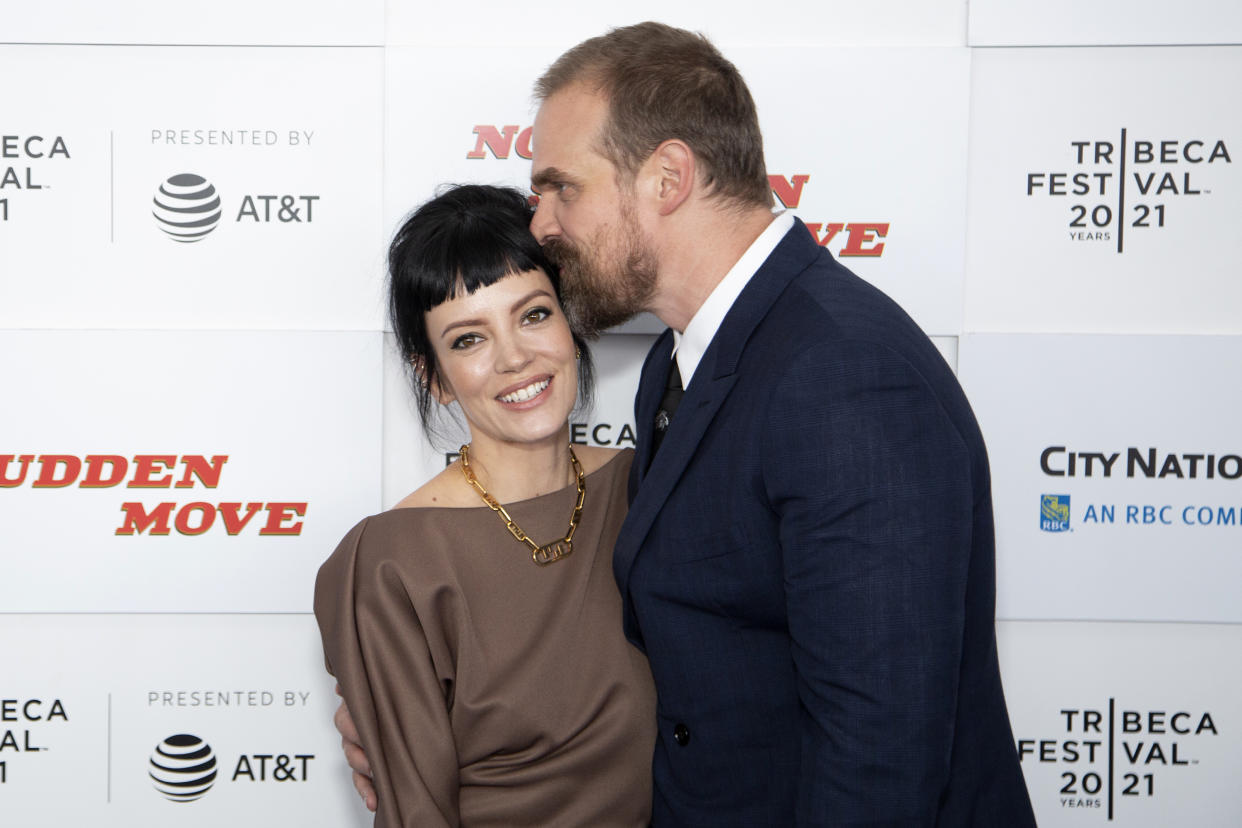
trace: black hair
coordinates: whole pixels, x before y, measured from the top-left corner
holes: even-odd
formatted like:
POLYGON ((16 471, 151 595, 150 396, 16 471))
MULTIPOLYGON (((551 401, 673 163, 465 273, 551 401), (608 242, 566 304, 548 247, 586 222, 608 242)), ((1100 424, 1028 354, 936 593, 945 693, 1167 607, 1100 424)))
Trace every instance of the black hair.
MULTIPOLYGON (((509 275, 539 269, 547 275, 559 300, 561 293, 559 272, 528 230, 534 211, 526 195, 516 189, 484 185, 452 185, 411 213, 396 232, 388 251, 389 315, 402 361, 410 376, 420 420, 425 432, 431 437, 432 388, 438 376, 438 366, 426 327, 425 312, 457 296, 460 289, 468 295, 509 275)), ((578 353, 578 405, 588 406, 594 389, 593 361, 584 338, 577 331, 571 331, 578 353)))

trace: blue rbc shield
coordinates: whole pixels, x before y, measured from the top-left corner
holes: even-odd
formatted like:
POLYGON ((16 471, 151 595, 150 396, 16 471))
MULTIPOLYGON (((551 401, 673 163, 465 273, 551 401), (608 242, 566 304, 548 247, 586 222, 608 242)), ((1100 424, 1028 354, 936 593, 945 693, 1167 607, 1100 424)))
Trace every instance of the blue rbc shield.
POLYGON ((1047 532, 1064 532, 1069 530, 1070 524, 1070 496, 1055 494, 1041 494, 1040 529, 1047 532))

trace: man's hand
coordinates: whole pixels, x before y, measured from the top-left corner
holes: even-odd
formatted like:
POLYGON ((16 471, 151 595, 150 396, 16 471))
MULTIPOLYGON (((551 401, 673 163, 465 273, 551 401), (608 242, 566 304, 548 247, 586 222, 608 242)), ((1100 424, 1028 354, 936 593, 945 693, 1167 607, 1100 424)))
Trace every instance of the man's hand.
MULTIPOLYGON (((341 735, 342 747, 347 763, 353 771, 352 775, 354 787, 363 800, 368 810, 375 812, 377 808, 377 796, 371 776, 371 767, 360 742, 360 737, 343 697, 341 702, 333 717, 334 724, 341 735)), ((341 689, 338 683, 335 690, 341 696, 341 689)))

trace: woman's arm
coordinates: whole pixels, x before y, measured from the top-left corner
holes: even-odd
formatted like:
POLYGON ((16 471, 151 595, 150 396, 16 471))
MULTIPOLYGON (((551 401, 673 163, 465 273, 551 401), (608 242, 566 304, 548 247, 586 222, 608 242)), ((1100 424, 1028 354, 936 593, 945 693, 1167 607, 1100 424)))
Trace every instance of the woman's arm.
POLYGON ((342 699, 333 717, 333 722, 341 737, 342 748, 347 764, 351 768, 353 785, 369 811, 376 811, 378 801, 372 778, 371 766, 361 745, 361 739, 343 696, 343 692, 338 681, 335 691, 342 699))
POLYGON ((378 795, 377 828, 392 826, 456 826, 458 822, 458 761, 445 698, 446 684, 436 666, 429 637, 439 637, 436 630, 424 629, 395 556, 383 547, 382 532, 373 532, 365 520, 351 531, 320 570, 316 585, 315 608, 330 672, 335 673, 372 770, 373 785, 378 795))

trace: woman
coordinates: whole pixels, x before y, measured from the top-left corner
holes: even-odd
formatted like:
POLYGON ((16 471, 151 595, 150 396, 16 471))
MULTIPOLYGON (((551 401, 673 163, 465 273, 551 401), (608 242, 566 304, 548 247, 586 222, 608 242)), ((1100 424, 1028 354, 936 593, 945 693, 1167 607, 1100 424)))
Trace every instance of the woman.
POLYGON ((403 358, 413 369, 420 414, 426 429, 432 406, 458 402, 471 435, 456 461, 387 512, 365 519, 351 530, 319 572, 314 603, 329 668, 337 677, 371 763, 379 799, 376 826, 491 825, 647 825, 650 811, 650 763, 655 736, 654 691, 645 659, 622 636, 620 600, 612 574, 611 553, 625 513, 625 484, 632 453, 569 444, 568 417, 578 394, 579 377, 590 380, 590 357, 561 312, 556 271, 529 233, 530 208, 519 191, 463 185, 418 208, 400 229, 389 250, 390 316, 403 358))

